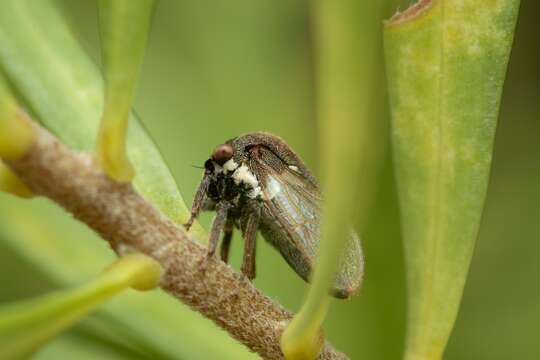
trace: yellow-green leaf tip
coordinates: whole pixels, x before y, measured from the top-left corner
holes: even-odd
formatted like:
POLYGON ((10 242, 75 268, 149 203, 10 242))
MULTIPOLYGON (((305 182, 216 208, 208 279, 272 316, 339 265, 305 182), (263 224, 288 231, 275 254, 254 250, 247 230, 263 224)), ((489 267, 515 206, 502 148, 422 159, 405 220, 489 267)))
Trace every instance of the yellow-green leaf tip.
POLYGON ((136 255, 143 266, 144 267, 135 279, 131 286, 133 288, 141 291, 154 289, 159 286, 160 280, 163 273, 163 268, 157 261, 150 257, 143 255, 139 254, 136 255))
POLYGON ((155 288, 159 285, 163 270, 160 264, 154 259, 146 255, 139 253, 135 253, 121 257, 106 270, 109 272, 117 272, 128 277, 127 282, 129 286, 137 290, 150 290, 155 288))
POLYGON ((16 101, 12 96, 0 77, 0 158, 8 160, 14 160, 24 155, 29 149, 33 143, 34 139, 34 134, 30 124, 26 118, 26 114, 20 109, 16 101))
POLYGON ((98 136, 97 149, 97 156, 99 165, 110 178, 118 182, 129 182, 133 179, 135 172, 126 154, 126 142, 127 118, 124 120, 109 120, 112 116, 105 114, 102 120, 100 131, 98 136))
POLYGON ((0 191, 9 193, 16 196, 24 198, 30 198, 34 195, 19 178, 4 164, 0 160, 0 191))
POLYGON ((323 335, 319 328, 308 329, 308 330, 301 333, 297 333, 300 327, 299 324, 298 316, 296 316, 282 334, 281 339, 281 348, 286 360, 311 360, 316 359, 323 349, 324 339, 323 335))

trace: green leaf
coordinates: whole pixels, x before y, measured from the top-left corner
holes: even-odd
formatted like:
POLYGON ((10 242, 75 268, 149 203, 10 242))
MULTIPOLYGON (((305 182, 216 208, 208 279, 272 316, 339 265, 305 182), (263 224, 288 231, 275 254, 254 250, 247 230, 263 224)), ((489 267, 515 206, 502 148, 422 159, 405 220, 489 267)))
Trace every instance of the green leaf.
MULTIPOLYGON (((359 2, 354 0, 314 1, 314 20, 317 45, 317 85, 318 101, 317 105, 320 128, 320 157, 323 171, 322 186, 324 197, 324 215, 321 231, 321 239, 318 258, 307 299, 282 336, 281 345, 287 359, 313 359, 321 348, 320 328, 326 316, 330 302, 328 294, 339 266, 339 261, 350 237, 355 213, 364 223, 381 160, 381 144, 385 143, 380 137, 378 122, 380 114, 377 86, 378 75, 381 71, 378 43, 382 16, 383 2, 359 2)), ((355 268, 351 267, 351 276, 356 278, 363 273, 363 259, 351 259, 351 256, 363 256, 358 249, 346 255, 355 268)))
POLYGON ((128 119, 148 37, 155 1, 151 0, 132 1, 126 0, 98 0, 99 16, 105 83, 105 104, 98 137, 97 148, 97 154, 101 165, 107 174, 117 181, 131 181, 134 175, 134 170, 127 157, 125 149, 126 133, 128 125, 128 119))
POLYGON ((74 289, 48 294, 35 299, 20 301, 13 304, 4 305, 0 307, 0 357, 8 359, 28 357, 51 338, 78 321, 82 317, 119 292, 132 286, 143 290, 154 288, 158 285, 162 267, 153 259, 143 254, 131 254, 117 260, 93 281, 74 289))
POLYGON ((404 238, 408 293, 408 320, 405 359, 441 359, 457 314, 478 231, 488 183, 494 138, 500 100, 519 4, 519 0, 478 1, 467 0, 424 0, 387 22, 385 28, 385 52, 392 112, 392 140, 404 238))
MULTIPOLYGON (((103 81, 96 66, 83 51, 53 3, 49 1, 15 0, 7 0, 2 2, 0 19, 0 67, 26 103, 37 116, 38 120, 65 143, 75 149, 88 151, 93 150, 99 125, 99 120, 103 111, 103 81)), ((128 155, 136 170, 134 185, 140 193, 174 221, 184 224, 189 217, 189 212, 163 159, 135 116, 131 113, 128 135, 128 155)), ((205 232, 197 222, 192 228, 191 233, 202 242, 206 240, 205 232)))
MULTIPOLYGON (((208 320, 170 296, 160 291, 143 292, 127 291, 103 305, 98 314, 90 316, 94 320, 92 334, 105 342, 109 342, 116 336, 147 354, 154 354, 154 358, 176 359, 180 358, 193 359, 221 358, 226 359, 252 359, 257 357, 208 320)), ((8 246, 30 263, 30 265, 52 282, 61 286, 74 286, 93 276, 115 258, 108 245, 90 230, 78 222, 66 216, 62 210, 45 199, 23 201, 5 194, 0 194, 0 239, 4 247, 8 246)), ((9 273, 5 273, 7 282, 10 278, 9 273)))
POLYGON ((37 353, 32 356, 32 360, 46 360, 69 359, 89 359, 112 360, 132 360, 151 359, 151 358, 135 351, 130 351, 114 344, 94 337, 85 332, 80 333, 74 330, 72 330, 55 339, 50 342, 42 349, 37 353))

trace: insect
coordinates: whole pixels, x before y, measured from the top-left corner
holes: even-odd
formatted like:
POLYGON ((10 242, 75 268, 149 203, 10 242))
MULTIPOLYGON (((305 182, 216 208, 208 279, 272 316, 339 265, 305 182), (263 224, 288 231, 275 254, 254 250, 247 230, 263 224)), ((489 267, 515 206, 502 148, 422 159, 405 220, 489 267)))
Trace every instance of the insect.
MULTIPOLYGON (((195 195, 189 221, 184 225, 188 230, 202 209, 216 212, 209 237, 208 257, 213 257, 216 251, 221 231, 223 236, 220 254, 222 261, 227 262, 234 228, 240 229, 245 242, 241 271, 251 280, 255 278, 256 235, 259 230, 265 239, 279 251, 288 263, 304 280, 308 281, 313 268, 319 243, 319 225, 321 196, 318 183, 299 157, 281 138, 267 133, 258 132, 243 135, 227 141, 214 149, 211 156, 204 164, 204 175, 195 195)), ((363 275, 364 263, 358 236, 353 232, 341 259, 340 266, 331 293, 337 298, 348 298, 359 288, 363 275)))

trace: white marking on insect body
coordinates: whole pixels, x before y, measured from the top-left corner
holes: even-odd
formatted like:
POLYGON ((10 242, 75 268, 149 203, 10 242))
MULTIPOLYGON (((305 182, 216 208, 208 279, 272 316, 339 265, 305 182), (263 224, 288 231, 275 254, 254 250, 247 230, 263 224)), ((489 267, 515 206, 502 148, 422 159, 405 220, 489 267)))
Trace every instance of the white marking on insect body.
POLYGON ((218 163, 214 162, 213 161, 214 169, 214 173, 215 175, 219 174, 223 172, 223 168, 218 163))
POLYGON ((299 168, 298 167, 293 165, 289 165, 288 167, 290 167, 288 168, 296 172, 299 172, 299 168))
POLYGON ((252 190, 247 193, 247 196, 253 199, 257 197, 261 194, 261 188, 259 187, 259 183, 257 179, 253 173, 249 169, 244 163, 239 168, 238 166, 232 175, 232 177, 234 180, 235 184, 240 185, 241 183, 245 185, 252 190))
POLYGON ((224 173, 227 173, 228 171, 232 171, 231 172, 238 168, 238 164, 231 158, 231 159, 224 163, 223 165, 223 169, 224 173))
POLYGON ((271 176, 267 177, 269 179, 267 184, 266 191, 267 198, 268 200, 272 200, 280 191, 281 193, 281 186, 279 182, 271 176))
POLYGON ((257 198, 261 193, 261 189, 258 185, 257 187, 251 190, 247 195, 249 197, 253 199, 257 198))
POLYGON ((243 164, 238 168, 236 170, 232 176, 236 184, 239 185, 240 183, 244 183, 245 184, 252 188, 255 188, 259 186, 258 181, 254 174, 253 174, 245 164, 243 164))

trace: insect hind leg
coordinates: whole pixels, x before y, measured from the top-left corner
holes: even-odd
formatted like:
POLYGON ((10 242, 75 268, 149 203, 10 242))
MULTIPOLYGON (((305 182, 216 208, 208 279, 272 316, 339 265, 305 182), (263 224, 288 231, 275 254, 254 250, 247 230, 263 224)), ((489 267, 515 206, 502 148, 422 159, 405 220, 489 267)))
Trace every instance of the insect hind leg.
POLYGON ((241 270, 242 272, 248 279, 253 280, 256 275, 256 238, 259 222, 260 212, 259 208, 250 212, 243 228, 243 237, 245 242, 244 246, 244 250, 243 259, 241 270))
POLYGON ((232 206, 227 202, 223 201, 216 204, 216 216, 213 222, 211 230, 209 239, 208 252, 208 258, 213 257, 217 248, 221 231, 225 228, 227 220, 229 208, 232 206))
POLYGON ((234 228, 233 224, 231 221, 227 221, 223 229, 224 234, 220 250, 220 256, 222 261, 226 263, 228 262, 230 246, 231 244, 233 232, 233 228, 234 228))

